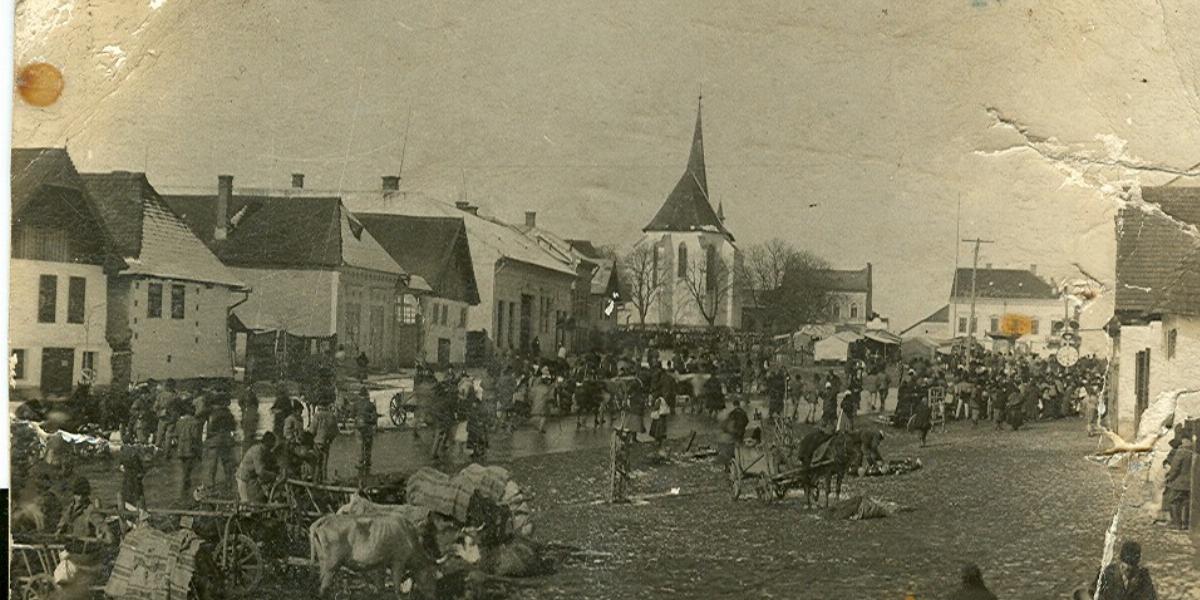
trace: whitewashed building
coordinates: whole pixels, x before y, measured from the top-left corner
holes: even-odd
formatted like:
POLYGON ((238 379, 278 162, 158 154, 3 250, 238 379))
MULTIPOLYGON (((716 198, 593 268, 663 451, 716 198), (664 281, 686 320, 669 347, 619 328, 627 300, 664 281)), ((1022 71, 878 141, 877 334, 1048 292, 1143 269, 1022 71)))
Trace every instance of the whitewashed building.
POLYGON ((740 255, 733 236, 726 227, 721 205, 714 210, 707 184, 703 144, 701 114, 698 110, 691 149, 686 169, 660 209, 646 226, 638 245, 650 245, 654 250, 653 287, 658 290, 654 303, 646 317, 646 324, 676 327, 701 327, 714 326, 740 328, 741 309, 733 275, 740 255))
POLYGON ((1143 188, 1142 195, 1147 205, 1121 209, 1116 219, 1117 254, 1116 259, 1116 293, 1114 318, 1109 327, 1113 342, 1109 403, 1110 424, 1124 437, 1130 440, 1138 429, 1141 414, 1154 399, 1167 392, 1191 392, 1190 401, 1181 401, 1180 406, 1195 405, 1200 384, 1200 243, 1195 228, 1200 226, 1200 187, 1162 188, 1143 188))

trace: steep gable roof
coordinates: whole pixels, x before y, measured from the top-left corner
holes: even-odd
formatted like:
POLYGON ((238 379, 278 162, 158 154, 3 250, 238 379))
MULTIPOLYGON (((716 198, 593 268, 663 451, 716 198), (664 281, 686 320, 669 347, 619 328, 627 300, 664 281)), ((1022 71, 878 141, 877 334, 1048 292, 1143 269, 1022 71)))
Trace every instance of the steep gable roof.
POLYGON ((229 211, 231 224, 226 240, 213 239, 217 199, 216 195, 174 195, 166 197, 167 202, 178 211, 197 235, 204 239, 222 261, 229 265, 250 268, 292 268, 335 269, 345 265, 388 273, 401 274, 405 272, 351 212, 345 208, 340 198, 323 196, 261 195, 235 195, 231 197, 229 211))
MULTIPOLYGON (((1053 287, 1030 270, 1024 269, 980 268, 977 272, 975 287, 977 298, 1008 299, 1058 299, 1059 295, 1053 287)), ((972 294, 972 268, 964 267, 956 270, 956 279, 951 290, 951 299, 969 299, 972 294)))
POLYGON ((1142 194, 1149 204, 1141 206, 1130 206, 1120 210, 1116 218, 1117 240, 1115 311, 1120 314, 1152 315, 1165 313, 1191 315, 1200 314, 1200 241, 1194 228, 1200 224, 1200 187, 1144 188, 1142 194))
POLYGON ((352 211, 374 214, 394 214, 430 217, 456 217, 462 219, 467 230, 471 252, 474 259, 495 256, 491 261, 502 259, 517 261, 572 276, 576 275, 573 268, 541 247, 537 242, 506 224, 467 212, 422 194, 397 191, 349 193, 343 196, 345 203, 352 211))
POLYGON ((949 323, 949 305, 947 304, 928 316, 918 321, 901 332, 901 336, 923 324, 928 323, 949 323))
POLYGON ((118 171, 109 173, 86 173, 81 175, 90 196, 98 206, 104 224, 118 252, 129 266, 124 273, 219 284, 234 287, 245 287, 235 275, 219 261, 162 199, 149 183, 144 174, 118 171))
POLYGON ((89 196, 84 183, 67 151, 61 148, 17 148, 12 150, 11 193, 11 215, 12 233, 17 234, 19 226, 57 227, 67 231, 72 240, 73 259, 119 269, 125 266, 112 252, 114 247, 95 202, 89 196))
POLYGON ((465 302, 476 306, 480 301, 472 263, 467 233, 462 218, 444 217, 419 217, 389 214, 355 213, 357 217, 391 257, 407 271, 425 279, 439 297, 465 302))
POLYGON ((725 227, 721 219, 713 209, 708 192, 703 147, 701 113, 698 109, 692 145, 686 169, 660 209, 643 231, 707 231, 724 234, 732 241, 734 237, 725 227))

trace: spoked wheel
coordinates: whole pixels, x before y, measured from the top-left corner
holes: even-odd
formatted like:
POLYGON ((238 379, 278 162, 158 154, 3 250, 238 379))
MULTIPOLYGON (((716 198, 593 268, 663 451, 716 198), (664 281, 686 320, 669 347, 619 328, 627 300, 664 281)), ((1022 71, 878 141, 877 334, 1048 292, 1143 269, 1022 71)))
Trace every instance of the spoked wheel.
POLYGON ((238 533, 227 536, 221 540, 218 549, 219 564, 226 581, 227 589, 235 595, 244 595, 254 591, 262 580, 265 568, 265 564, 261 554, 256 544, 248 535, 238 533))
POLYGON ((730 472, 732 499, 737 500, 740 498, 743 481, 743 472, 736 459, 730 462, 730 472))
POLYGON ((389 405, 389 415, 393 424, 398 427, 406 423, 408 416, 408 411, 403 401, 403 396, 402 392, 397 392, 391 399, 389 405))

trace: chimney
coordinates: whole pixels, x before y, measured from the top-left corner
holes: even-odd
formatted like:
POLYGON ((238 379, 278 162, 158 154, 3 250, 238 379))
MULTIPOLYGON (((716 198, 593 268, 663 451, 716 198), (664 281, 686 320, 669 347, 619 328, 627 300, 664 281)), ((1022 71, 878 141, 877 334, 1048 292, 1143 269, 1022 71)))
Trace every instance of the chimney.
POLYGON ((479 207, 471 205, 468 201, 464 201, 460 200, 455 202, 456 208, 463 211, 473 215, 478 215, 479 207))
POLYGON ((400 176, 390 176, 382 176, 382 191, 399 191, 400 176))
POLYGON ((216 240, 222 240, 226 239, 228 233, 229 215, 229 207, 232 199, 233 185, 233 176, 229 175, 218 175, 218 192, 215 210, 216 214, 215 216, 213 238, 216 240))
POLYGON ((303 189, 304 185, 304 174, 300 173, 293 173, 291 176, 291 184, 292 188, 297 189, 303 189))
POLYGON ((529 228, 536 228, 536 211, 525 211, 525 226, 529 228))
POLYGON ((1037 265, 1035 264, 1030 264, 1029 268, 1030 272, 1034 273, 1035 275, 1037 272, 1037 265))

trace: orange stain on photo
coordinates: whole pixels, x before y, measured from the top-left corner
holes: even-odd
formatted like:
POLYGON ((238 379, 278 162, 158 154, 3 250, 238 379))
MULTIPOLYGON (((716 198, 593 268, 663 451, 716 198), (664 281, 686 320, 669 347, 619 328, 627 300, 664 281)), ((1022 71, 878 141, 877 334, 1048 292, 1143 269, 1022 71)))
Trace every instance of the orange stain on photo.
POLYGON ((61 71, 54 66, 47 63, 40 62, 27 65, 18 72, 16 84, 20 95, 25 102, 33 106, 44 107, 53 104, 60 96, 64 87, 64 83, 61 71))

